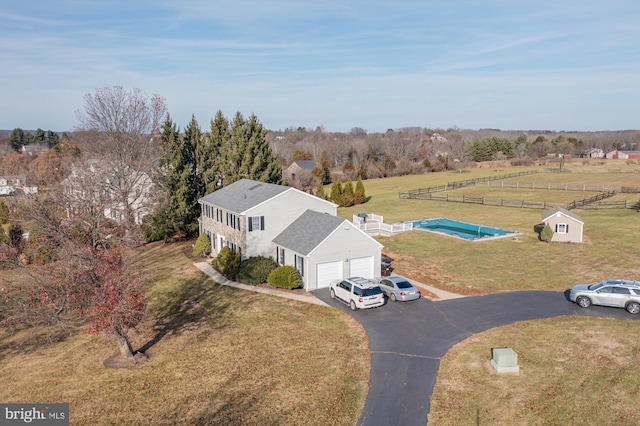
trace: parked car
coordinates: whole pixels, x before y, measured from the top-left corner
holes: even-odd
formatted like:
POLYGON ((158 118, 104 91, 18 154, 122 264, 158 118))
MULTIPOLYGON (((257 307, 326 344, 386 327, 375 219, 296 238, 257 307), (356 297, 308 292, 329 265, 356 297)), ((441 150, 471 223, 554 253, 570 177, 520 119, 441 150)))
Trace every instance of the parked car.
POLYGON ((384 303, 384 295, 378 284, 374 281, 359 277, 353 277, 334 281, 330 283, 330 294, 331 298, 337 298, 347 304, 348 304, 351 310, 370 308, 382 306, 384 303))
POLYGON ((393 301, 409 301, 418 299, 421 295, 417 288, 412 285, 408 280, 399 276, 391 276, 379 279, 378 283, 383 293, 393 301))
POLYGON ((631 314, 638 314, 640 311, 640 282, 628 280, 607 280, 592 285, 584 284, 579 284, 573 287, 570 292, 570 301, 577 303, 581 308, 586 308, 592 305, 597 305, 624 308, 631 314))

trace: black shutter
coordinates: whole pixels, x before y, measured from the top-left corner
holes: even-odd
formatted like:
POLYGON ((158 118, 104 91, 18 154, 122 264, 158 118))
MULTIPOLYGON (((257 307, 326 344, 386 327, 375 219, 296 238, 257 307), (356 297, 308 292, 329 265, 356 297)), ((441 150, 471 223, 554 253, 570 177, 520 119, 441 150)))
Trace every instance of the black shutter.
POLYGON ((253 231, 252 222, 252 217, 249 217, 248 220, 248 231, 251 232, 253 231))
POLYGON ((264 216, 260 216, 260 230, 264 230, 265 229, 264 222, 264 216))

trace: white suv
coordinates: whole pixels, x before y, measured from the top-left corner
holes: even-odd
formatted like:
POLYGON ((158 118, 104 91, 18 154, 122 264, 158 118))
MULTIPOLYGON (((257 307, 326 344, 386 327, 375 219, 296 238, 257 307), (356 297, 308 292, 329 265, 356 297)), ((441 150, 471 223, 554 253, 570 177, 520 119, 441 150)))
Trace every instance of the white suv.
POLYGON ((330 285, 330 294, 331 298, 337 298, 347 304, 353 310, 377 307, 384 305, 384 295, 378 284, 370 280, 359 277, 354 277, 333 281, 330 285))

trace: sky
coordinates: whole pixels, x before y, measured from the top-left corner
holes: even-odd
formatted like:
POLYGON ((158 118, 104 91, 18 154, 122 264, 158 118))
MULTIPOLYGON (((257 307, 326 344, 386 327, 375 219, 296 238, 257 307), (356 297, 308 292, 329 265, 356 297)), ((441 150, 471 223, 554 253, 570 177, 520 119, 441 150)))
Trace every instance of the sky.
POLYGON ((79 126, 77 114, 84 106, 84 96, 100 88, 118 86, 164 97, 173 121, 183 129, 194 116, 204 131, 218 110, 231 119, 237 111, 246 116, 255 114, 267 130, 283 130, 290 127, 323 128, 330 132, 346 132, 356 127, 372 132, 409 127, 477 129, 583 131, 640 129, 640 2, 636 0, 266 0, 3 0, 0 5, 0 129, 36 129, 69 131, 79 126))

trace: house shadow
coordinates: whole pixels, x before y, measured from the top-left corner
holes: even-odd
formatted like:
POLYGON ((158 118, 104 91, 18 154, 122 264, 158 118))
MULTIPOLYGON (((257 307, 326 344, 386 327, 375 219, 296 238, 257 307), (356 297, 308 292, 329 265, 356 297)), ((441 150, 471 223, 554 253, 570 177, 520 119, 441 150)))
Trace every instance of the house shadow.
POLYGON ((227 313, 231 306, 229 301, 234 299, 227 294, 231 289, 211 284, 211 279, 205 276, 191 279, 181 283, 179 287, 163 294, 159 303, 151 303, 149 307, 153 323, 152 328, 155 333, 153 337, 136 350, 136 353, 146 354, 150 349, 167 336, 177 336, 184 332, 204 329, 211 330, 224 328, 226 324, 227 313))

